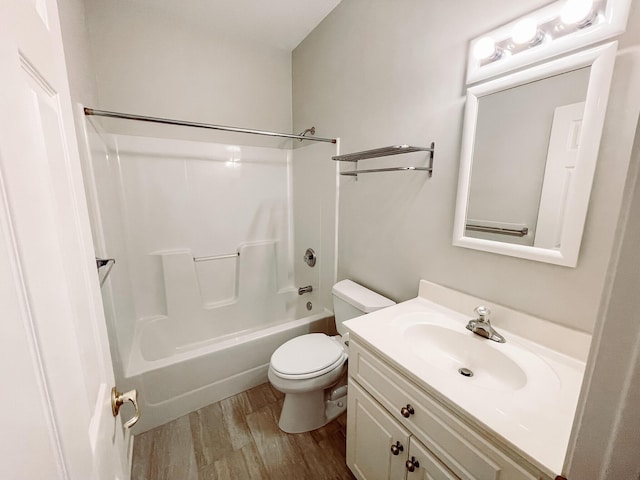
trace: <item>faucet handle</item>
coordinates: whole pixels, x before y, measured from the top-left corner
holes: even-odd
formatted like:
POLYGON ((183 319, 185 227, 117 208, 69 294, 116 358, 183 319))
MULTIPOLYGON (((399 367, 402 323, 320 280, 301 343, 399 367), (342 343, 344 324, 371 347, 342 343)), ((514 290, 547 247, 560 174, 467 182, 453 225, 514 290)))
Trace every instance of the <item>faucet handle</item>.
POLYGON ((489 308, 485 306, 477 306, 474 310, 474 311, 478 316, 478 320, 482 322, 486 322, 489 321, 489 316, 491 312, 489 308))

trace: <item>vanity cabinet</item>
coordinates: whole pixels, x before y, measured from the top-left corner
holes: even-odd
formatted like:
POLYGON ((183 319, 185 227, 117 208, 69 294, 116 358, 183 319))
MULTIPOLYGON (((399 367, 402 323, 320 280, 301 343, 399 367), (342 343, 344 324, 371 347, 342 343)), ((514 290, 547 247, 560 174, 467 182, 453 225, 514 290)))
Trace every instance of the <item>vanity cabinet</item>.
POLYGON ((350 343, 349 364, 349 388, 347 438, 347 464, 358 480, 414 480, 418 479, 441 480, 546 480, 550 478, 525 460, 495 445, 485 433, 474 428, 404 374, 394 368, 353 336, 350 343), (413 469, 410 464, 412 460, 415 465, 413 469))
POLYGON ((398 422, 355 382, 350 379, 349 386, 347 463, 356 476, 363 480, 455 480, 459 478, 454 475, 440 462, 405 428, 398 422))

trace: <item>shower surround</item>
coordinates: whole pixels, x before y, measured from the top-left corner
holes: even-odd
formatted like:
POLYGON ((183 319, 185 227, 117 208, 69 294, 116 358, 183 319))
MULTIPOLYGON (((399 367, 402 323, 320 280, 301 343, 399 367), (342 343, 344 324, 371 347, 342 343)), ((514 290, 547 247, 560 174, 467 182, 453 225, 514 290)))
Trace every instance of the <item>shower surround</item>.
POLYGON ((85 121, 87 150, 84 172, 97 256, 113 257, 117 260, 102 291, 112 355, 122 389, 136 388, 140 394, 142 416, 133 433, 147 430, 196 409, 266 381, 266 374, 271 353, 283 342, 297 335, 327 329, 329 290, 335 278, 335 195, 318 195, 314 200, 312 191, 326 185, 335 186, 335 167, 329 158, 336 153, 333 145, 312 145, 299 149, 250 146, 105 133, 98 122, 85 121), (305 248, 313 247, 319 255, 318 265, 311 270, 302 259, 305 248), (300 297, 296 287, 311 284, 315 290, 300 297), (315 224, 304 217, 316 218, 315 224))

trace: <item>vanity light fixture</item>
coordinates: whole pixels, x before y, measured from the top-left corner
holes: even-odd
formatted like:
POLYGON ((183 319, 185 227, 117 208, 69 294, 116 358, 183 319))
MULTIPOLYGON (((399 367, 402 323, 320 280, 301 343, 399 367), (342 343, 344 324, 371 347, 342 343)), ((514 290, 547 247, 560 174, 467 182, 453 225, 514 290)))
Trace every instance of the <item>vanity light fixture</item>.
POLYGON ((474 57, 479 60, 483 60, 494 61, 500 59, 504 53, 504 49, 497 46, 495 40, 490 37, 483 37, 477 41, 474 47, 473 52, 474 57))
POLYGON ((542 60, 564 54, 613 37, 625 31, 629 11, 632 0, 557 0, 551 4, 529 13, 489 32, 471 41, 467 72, 467 85, 533 64, 542 60))
POLYGON ((585 28, 591 26, 595 21, 597 17, 597 11, 593 9, 594 0, 567 0, 561 12, 560 20, 565 25, 574 25, 578 28, 585 28))
POLYGON ((527 17, 517 22, 512 30, 511 37, 514 43, 518 45, 528 45, 532 47, 541 43, 544 39, 545 35, 538 27, 536 20, 530 17, 527 17))

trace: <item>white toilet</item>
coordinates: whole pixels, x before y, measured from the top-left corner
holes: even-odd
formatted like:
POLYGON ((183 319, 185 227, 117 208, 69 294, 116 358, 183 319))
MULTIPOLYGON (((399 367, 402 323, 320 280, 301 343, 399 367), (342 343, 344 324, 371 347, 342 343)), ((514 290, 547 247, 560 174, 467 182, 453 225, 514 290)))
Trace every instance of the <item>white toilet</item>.
POLYGON ((342 324, 346 320, 393 305, 396 303, 350 280, 343 280, 334 285, 332 292, 336 326, 339 336, 331 337, 321 333, 307 334, 291 339, 279 347, 272 355, 268 375, 269 380, 274 387, 285 394, 284 402, 279 422, 280 429, 288 433, 302 433, 322 427, 346 410, 347 378, 346 373, 347 347, 344 343, 346 330, 342 324))

